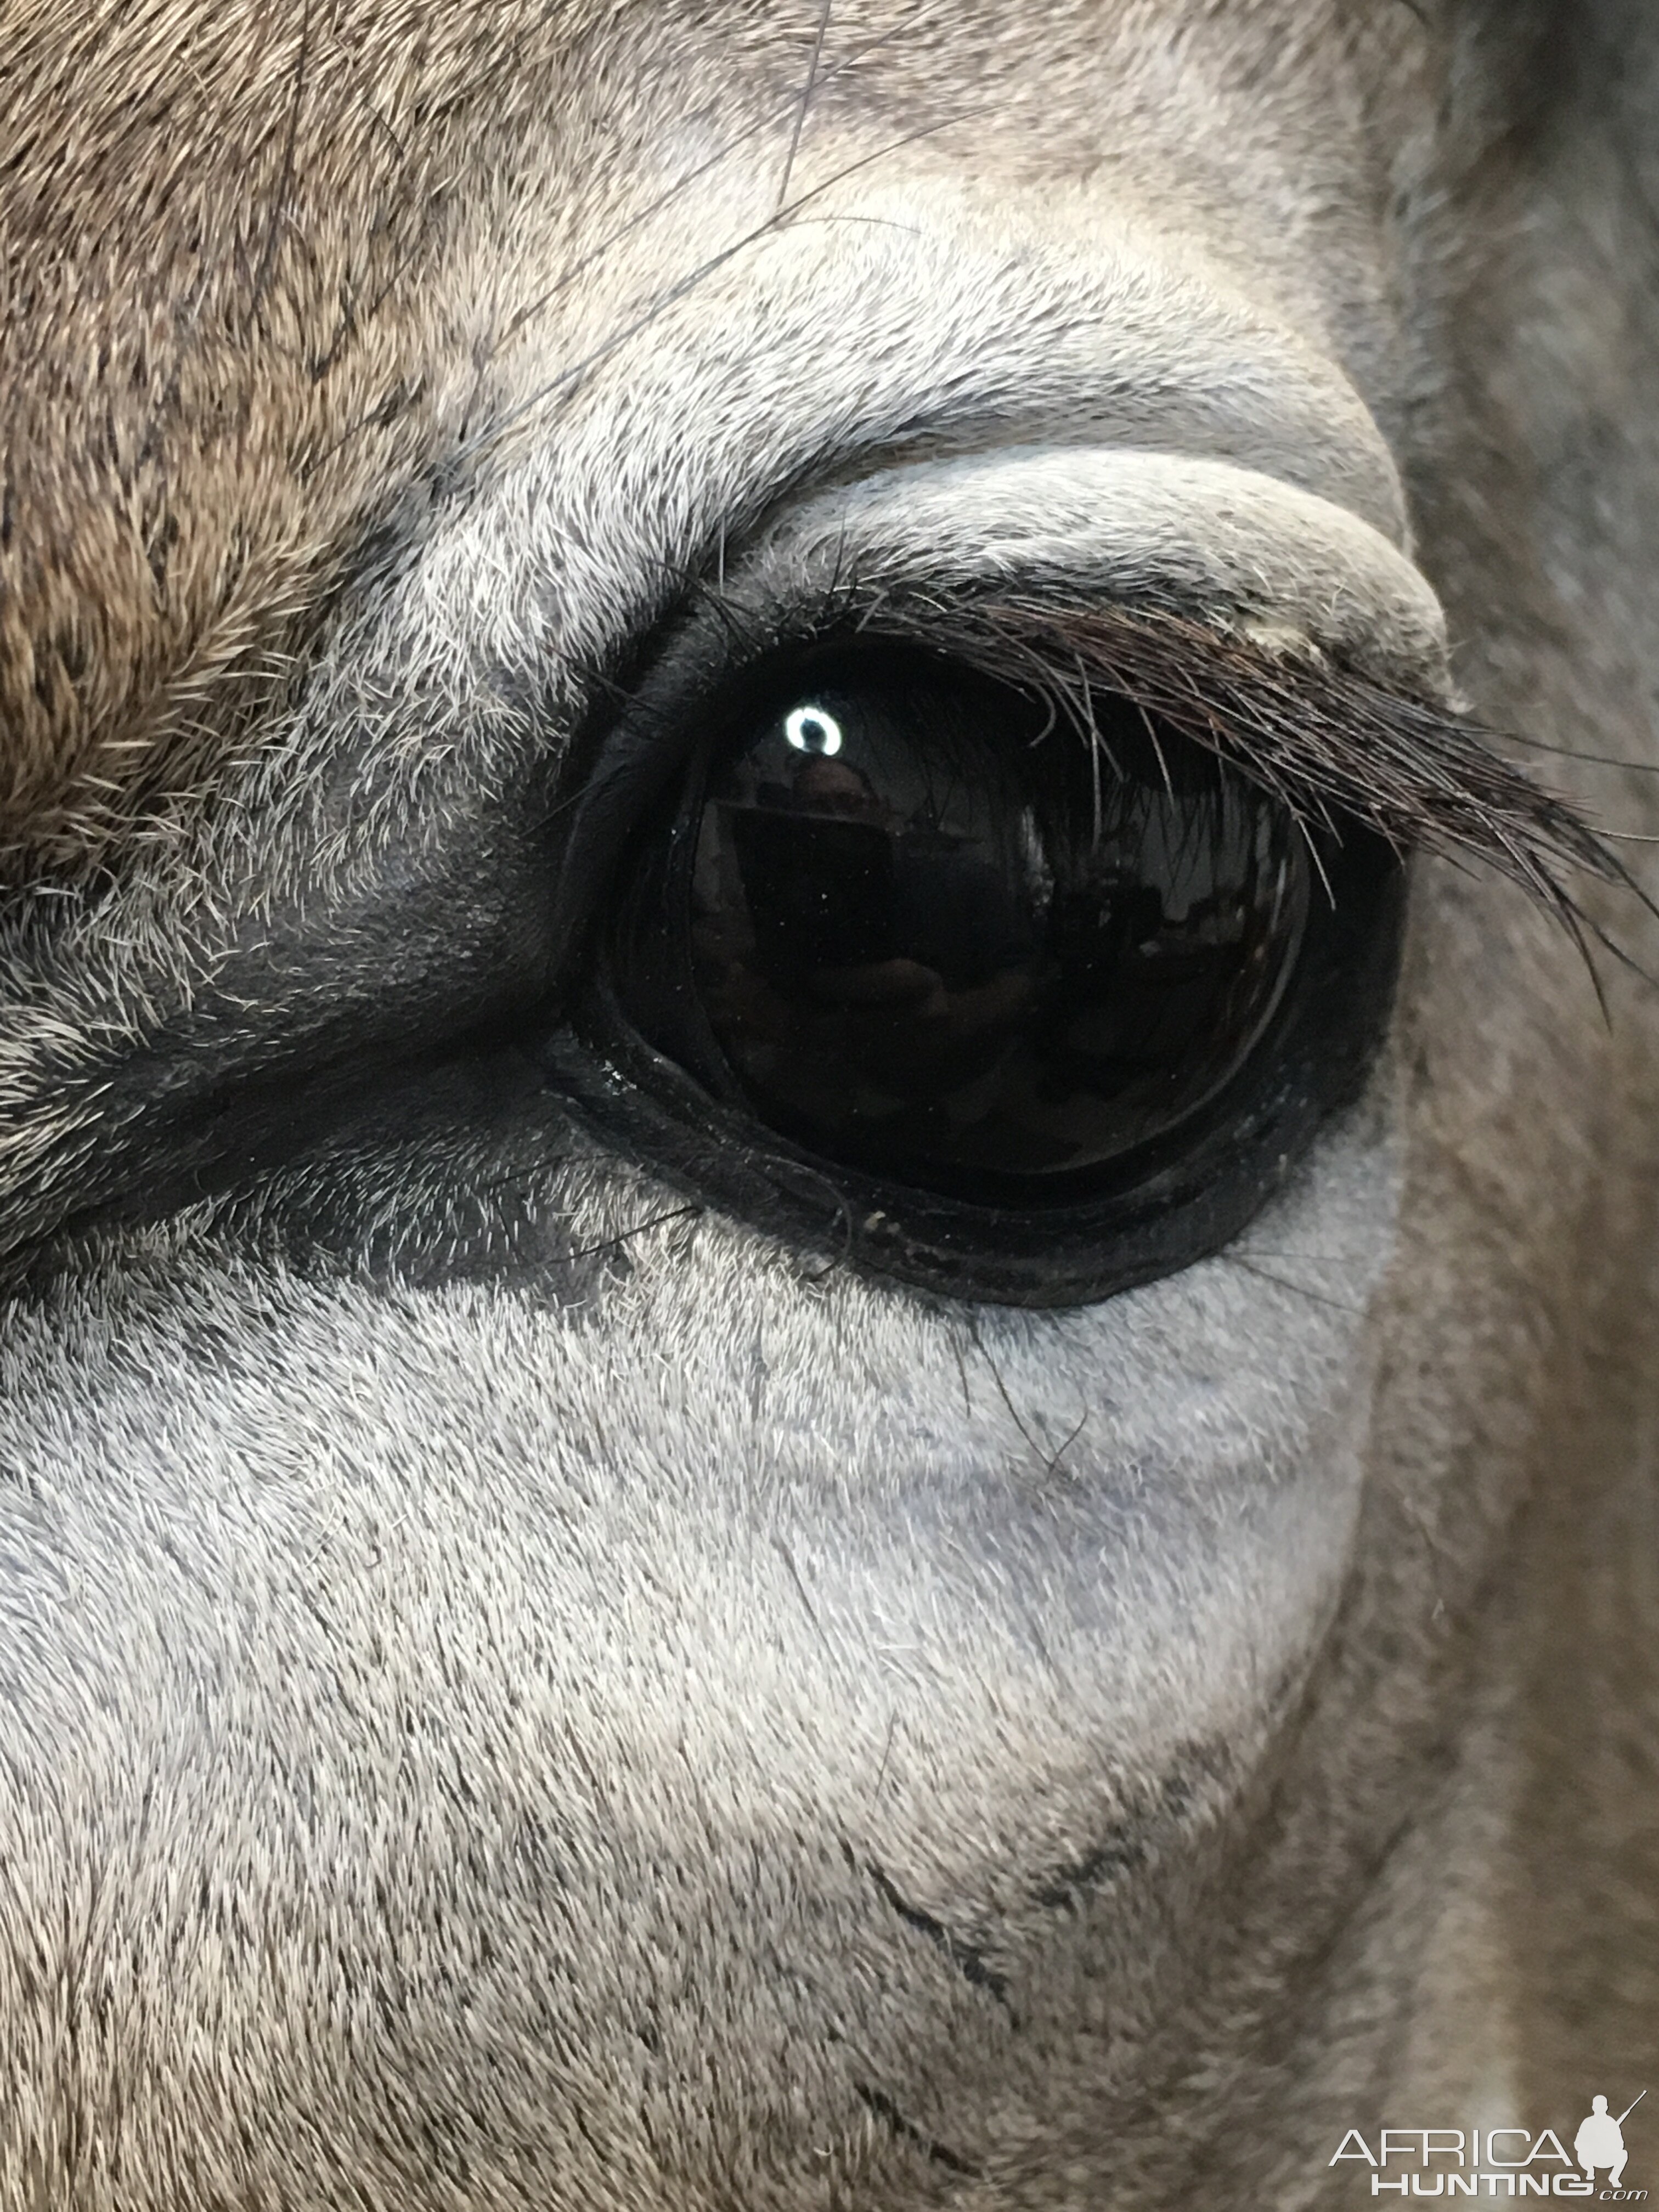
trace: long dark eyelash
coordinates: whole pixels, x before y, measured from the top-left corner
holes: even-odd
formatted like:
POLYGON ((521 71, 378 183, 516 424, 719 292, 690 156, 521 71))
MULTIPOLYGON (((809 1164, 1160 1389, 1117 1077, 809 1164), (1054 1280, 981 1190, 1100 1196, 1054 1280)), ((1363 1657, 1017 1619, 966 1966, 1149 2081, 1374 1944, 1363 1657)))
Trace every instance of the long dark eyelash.
MULTIPOLYGON (((1292 656, 1244 634, 1172 613, 1112 606, 1067 611, 1009 597, 963 609, 935 609, 911 635, 958 654, 995 677, 1050 695, 1077 722, 1088 685, 1115 692, 1268 789, 1295 817, 1332 829, 1336 811, 1363 822, 1397 846, 1488 863, 1564 917, 1579 915, 1570 882, 1580 873, 1622 888, 1636 888, 1622 862, 1572 808, 1494 750, 1493 732, 1434 703, 1391 691, 1311 652, 1292 656)), ((897 611, 890 602, 876 620, 887 631, 897 611)))
MULTIPOLYGON (((1626 965, 1629 958, 1583 911, 1572 884, 1588 877, 1651 903, 1616 854, 1571 805, 1502 757, 1503 735, 1431 700, 1390 690, 1317 652, 1267 644, 1242 629, 1171 611, 1104 604, 1084 608, 1027 592, 899 593, 842 572, 812 608, 785 619, 772 643, 832 630, 896 639, 951 655, 1042 699, 1086 741, 1091 690, 1112 692, 1236 768, 1308 825, 1335 830, 1339 813, 1375 830, 1401 851, 1421 849, 1458 862, 1484 862, 1526 890, 1583 942, 1588 933, 1626 965)), ((747 611, 714 599, 735 649, 753 622, 747 611)))

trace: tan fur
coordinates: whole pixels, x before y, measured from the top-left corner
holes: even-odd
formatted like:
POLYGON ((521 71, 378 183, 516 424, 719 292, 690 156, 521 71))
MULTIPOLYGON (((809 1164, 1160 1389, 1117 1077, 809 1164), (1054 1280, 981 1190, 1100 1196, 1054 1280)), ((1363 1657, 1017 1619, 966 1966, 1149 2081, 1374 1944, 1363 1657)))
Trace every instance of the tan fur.
POLYGON ((520 302, 510 270, 493 270, 482 300, 457 277, 512 211, 512 189, 495 183, 520 118, 556 115, 582 12, 443 20, 424 10, 263 5, 75 11, 26 1, 7 11, 4 355, 0 365, 0 418, 5 425, 0 683, 7 734, 3 814, 14 842, 46 836, 66 854, 90 825, 155 785, 209 774, 216 749, 267 714, 354 556, 412 500, 418 503, 484 399, 501 325, 520 302))

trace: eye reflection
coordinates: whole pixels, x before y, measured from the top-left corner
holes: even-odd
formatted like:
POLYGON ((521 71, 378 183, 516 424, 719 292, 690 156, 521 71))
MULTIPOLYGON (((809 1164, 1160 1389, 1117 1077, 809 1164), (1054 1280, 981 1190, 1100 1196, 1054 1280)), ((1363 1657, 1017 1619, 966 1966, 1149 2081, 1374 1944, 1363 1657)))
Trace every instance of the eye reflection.
POLYGON ((786 741, 799 752, 831 757, 841 750, 843 738, 838 722, 823 708, 811 705, 794 708, 783 718, 786 741))
MULTIPOLYGON (((696 1030, 760 1116, 811 1150, 934 1188, 1017 1200, 1066 1195, 1068 1178, 1106 1165, 1191 1116, 1235 1074, 1270 1022, 1297 954, 1309 907, 1310 866, 1301 836, 1283 809, 1188 743, 1150 726, 1126 701, 1097 698, 1094 739, 1020 693, 948 663, 865 648, 811 671, 813 679, 724 738, 691 799, 687 866, 667 884, 671 928, 685 933, 677 968, 699 1003, 696 1030)), ((635 925, 624 969, 647 963, 660 906, 635 925)), ((652 1023, 662 1048, 686 1058, 673 1018, 652 1023)))

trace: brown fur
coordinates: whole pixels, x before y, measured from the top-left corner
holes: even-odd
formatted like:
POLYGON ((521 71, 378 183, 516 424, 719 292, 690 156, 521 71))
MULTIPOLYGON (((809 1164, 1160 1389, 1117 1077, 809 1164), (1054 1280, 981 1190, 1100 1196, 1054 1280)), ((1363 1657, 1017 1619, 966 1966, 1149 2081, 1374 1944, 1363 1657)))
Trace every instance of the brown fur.
POLYGON ((431 497, 454 444, 480 419, 501 325, 516 304, 510 271, 491 270, 489 297, 459 295, 450 274, 513 215, 510 186, 477 194, 460 179, 499 177, 515 133, 552 112, 585 21, 580 10, 441 17, 419 7, 236 4, 194 11, 164 1, 99 14, 19 0, 5 17, 0 363, 0 711, 6 733, 0 809, 9 846, 71 856, 157 789, 210 776, 214 759, 283 702, 293 665, 345 579, 402 513, 431 497))

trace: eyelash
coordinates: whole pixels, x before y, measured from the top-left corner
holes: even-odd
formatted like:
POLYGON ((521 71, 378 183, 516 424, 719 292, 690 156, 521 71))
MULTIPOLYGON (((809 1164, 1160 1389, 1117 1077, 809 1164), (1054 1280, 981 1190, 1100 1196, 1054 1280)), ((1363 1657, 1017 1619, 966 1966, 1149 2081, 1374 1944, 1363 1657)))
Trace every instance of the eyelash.
POLYGON ((1496 734, 1431 700, 1393 690, 1280 637, 1268 644, 1243 628, 1209 623, 1173 607, 1085 602, 1059 586, 899 591, 846 569, 809 601, 771 606, 763 617, 717 586, 702 586, 630 659, 647 672, 642 685, 629 686, 613 672, 586 687, 611 710, 596 738, 572 746, 561 781, 573 795, 555 805, 560 879, 554 927, 562 967, 590 928, 627 836, 680 770, 696 741, 699 707, 748 669, 839 636, 917 645, 1042 699, 1050 715, 1088 742, 1091 691, 1114 695, 1203 748, 1273 797, 1306 830, 1337 834, 1342 819, 1363 824, 1401 854, 1419 850, 1464 865, 1486 865, 1521 887, 1583 944, 1587 933, 1624 957, 1583 915, 1573 885, 1583 878, 1634 890, 1629 872, 1577 813, 1500 756, 1496 734))
POLYGON ((1316 648, 1164 605, 1084 602, 1060 587, 905 592, 862 584, 855 573, 836 576, 813 602, 772 608, 764 621, 719 589, 704 589, 675 629, 706 632, 695 688, 711 690, 744 665, 841 635, 920 645, 1042 698, 1085 734, 1089 690, 1125 697, 1260 785, 1300 818, 1329 826, 1334 811, 1364 823, 1396 847, 1490 865, 1559 912, 1574 910, 1569 884, 1578 874, 1629 888, 1628 872, 1580 816, 1501 756, 1499 735, 1426 696, 1411 696, 1333 664, 1316 648))

